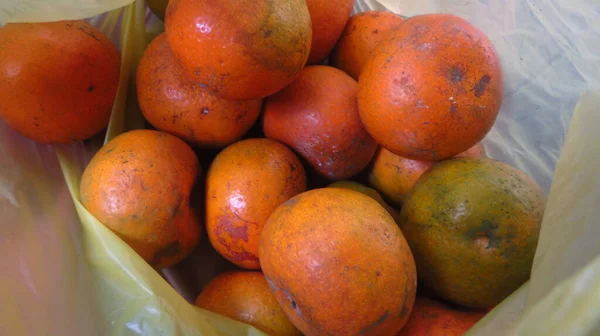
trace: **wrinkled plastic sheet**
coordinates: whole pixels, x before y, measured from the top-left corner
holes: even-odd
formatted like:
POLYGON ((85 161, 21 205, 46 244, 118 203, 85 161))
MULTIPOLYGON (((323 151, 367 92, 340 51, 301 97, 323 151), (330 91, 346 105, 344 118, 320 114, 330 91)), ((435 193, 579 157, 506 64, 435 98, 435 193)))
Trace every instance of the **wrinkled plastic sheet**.
MULTIPOLYGON (((504 71, 505 93, 502 109, 496 124, 484 141, 488 155, 526 171, 550 194, 530 281, 494 309, 471 330, 469 335, 594 335, 600 334, 600 230, 598 223, 600 198, 600 131, 600 4, 593 0, 357 0, 355 12, 371 9, 387 9, 405 16, 438 12, 452 13, 468 19, 488 35, 498 50, 504 71)), ((125 244, 88 213, 78 200, 78 183, 83 168, 103 141, 102 137, 71 145, 54 147, 29 141, 0 122, 0 269, 0 335, 264 335, 256 329, 190 305, 202 286, 215 274, 229 267, 205 241, 182 265, 157 273, 125 244)), ((150 38, 162 30, 162 25, 145 10, 142 0, 65 0, 49 2, 38 0, 3 0, 0 4, 0 22, 89 18, 119 45, 123 59, 121 83, 106 138, 110 138, 126 129, 140 127, 141 121, 132 86, 135 66, 150 38)))

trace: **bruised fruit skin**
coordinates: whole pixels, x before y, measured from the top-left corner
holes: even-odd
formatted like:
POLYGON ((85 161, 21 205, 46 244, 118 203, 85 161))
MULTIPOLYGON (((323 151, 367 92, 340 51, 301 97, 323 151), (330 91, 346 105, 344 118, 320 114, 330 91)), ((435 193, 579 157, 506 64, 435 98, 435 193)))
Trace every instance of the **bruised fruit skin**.
POLYGON ((288 145, 306 159, 314 170, 322 176, 332 180, 346 179, 357 174, 367 166, 377 149, 377 144, 364 128, 359 118, 356 101, 357 82, 340 70, 329 66, 309 66, 304 69, 296 80, 283 90, 266 99, 263 121, 263 130, 266 136, 288 145))
POLYGON ((218 154, 208 170, 206 182, 206 223, 209 239, 214 248, 224 257, 238 266, 247 269, 259 269, 258 249, 259 237, 266 221, 274 209, 295 195, 306 190, 306 177, 304 169, 298 157, 284 145, 270 139, 248 139, 234 143, 218 154))
POLYGON ((462 336, 470 329, 481 319, 485 316, 488 310, 477 310, 454 307, 442 301, 432 299, 425 296, 417 295, 409 321, 397 336, 462 336))
POLYGON ((284 1, 270 0, 240 1, 230 0, 170 0, 166 14, 165 29, 170 46, 176 57, 183 66, 187 75, 193 82, 211 90, 217 95, 232 99, 257 99, 266 97, 280 90, 292 81, 304 66, 308 58, 312 34, 310 16, 305 0, 288 0, 284 1))
POLYGON ((93 26, 83 21, 60 21, 39 23, 10 23, 0 28, 0 117, 12 128, 28 138, 41 143, 59 144, 75 142, 89 138, 103 130, 107 126, 119 82, 120 66, 120 55, 117 49, 105 35, 93 26))
POLYGON ((174 136, 162 132, 150 130, 135 130, 121 134, 109 142, 98 151, 84 171, 81 181, 80 190, 81 201, 88 211, 131 246, 140 256, 157 269, 174 265, 187 257, 198 243, 201 233, 201 228, 197 215, 190 206, 190 195, 201 170, 195 153, 186 143, 174 136))
POLYGON ((311 65, 320 64, 328 57, 342 33, 346 24, 350 17, 355 0, 306 0, 310 14, 312 23, 312 39, 310 53, 307 64, 311 65))
POLYGON ((338 42, 331 55, 330 61, 332 65, 344 71, 355 79, 358 80, 361 71, 371 53, 389 30, 403 22, 403 18, 396 13, 374 10, 359 13, 350 17, 338 42))
POLYGON ((502 73, 500 63, 493 45, 481 31, 463 19, 450 14, 429 14, 412 17, 393 29, 377 46, 363 69, 359 81, 358 101, 361 119, 369 133, 385 148, 397 155, 416 160, 437 161, 452 157, 466 150, 483 139, 495 122, 502 102, 502 73))
MULTIPOLYGON (((394 205, 401 206, 406 196, 421 175, 435 163, 434 161, 422 161, 409 159, 398 156, 385 149, 380 147, 377 152, 369 167, 368 174, 369 183, 394 205)), ((483 144, 479 143, 468 150, 455 157, 487 157, 483 144)))
POLYGON ((322 188, 305 192, 296 196, 277 208, 269 218, 260 239, 259 255, 262 269, 273 292, 289 318, 304 335, 394 335, 405 325, 412 308, 416 293, 416 270, 412 254, 400 230, 388 212, 372 198, 357 191, 339 188, 322 188))
POLYGON ((243 137, 257 120, 262 106, 262 100, 230 100, 215 96, 210 91, 192 83, 186 78, 182 68, 175 59, 169 47, 165 34, 161 34, 151 42, 145 51, 139 65, 137 73, 137 84, 138 100, 144 117, 156 128, 177 136, 200 147, 214 147, 219 148, 227 146, 243 137))
POLYGON ((420 279, 444 299, 466 307, 479 308, 489 308, 496 305, 529 279, 544 209, 546 197, 540 187, 524 173, 506 164, 492 159, 467 157, 450 159, 438 163, 423 174, 405 200, 400 217, 400 226, 414 254, 420 279))
POLYGON ((395 209, 388 205, 379 193, 374 189, 366 186, 360 183, 353 181, 339 181, 331 184, 327 187, 334 188, 339 188, 348 189, 360 192, 374 199, 389 212, 392 217, 396 220, 399 218, 399 212, 395 209))
POLYGON ((215 276, 203 289, 197 298, 195 305, 218 314, 246 323, 255 327, 270 335, 277 336, 301 336, 300 332, 290 321, 283 311, 269 287, 262 272, 254 271, 226 271, 215 276))

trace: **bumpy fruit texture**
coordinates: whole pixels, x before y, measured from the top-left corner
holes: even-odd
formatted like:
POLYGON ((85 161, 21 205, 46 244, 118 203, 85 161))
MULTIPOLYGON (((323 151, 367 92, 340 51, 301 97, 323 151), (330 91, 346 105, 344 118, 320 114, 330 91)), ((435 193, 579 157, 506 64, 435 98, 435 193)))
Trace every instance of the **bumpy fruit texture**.
POLYGON ((390 33, 376 48, 367 62, 359 79, 358 103, 361 118, 367 130, 381 146, 397 155, 415 160, 438 161, 452 157, 470 148, 483 139, 495 122, 502 102, 502 73, 499 59, 492 44, 483 32, 463 19, 450 14, 430 14, 412 17, 393 29, 390 33))
POLYGON ((413 306, 416 290, 416 270, 412 254, 400 230, 388 212, 372 198, 357 191, 339 188, 323 188, 305 192, 294 197, 276 209, 269 218, 260 239, 259 254, 262 269, 278 301, 292 322, 304 335, 394 335, 405 325, 413 306))
POLYGON ((23 135, 40 143, 61 144, 84 140, 102 131, 108 124, 119 81, 120 65, 120 54, 111 41, 96 28, 84 21, 61 21, 57 22, 25 23, 10 23, 0 28, 0 117, 12 128, 23 135))
POLYGON ((446 160, 436 164, 421 176, 405 200, 400 217, 400 226, 414 254, 420 279, 444 299, 466 307, 479 308, 489 308, 496 305, 529 279, 545 205, 545 195, 538 185, 523 172, 493 159, 464 157, 446 160))
POLYGON ((201 228, 197 214, 190 204, 190 196, 197 178, 201 173, 201 168, 193 151, 186 143, 172 135, 152 130, 134 130, 117 136, 98 151, 84 171, 81 181, 80 190, 81 201, 88 211, 131 246, 140 256, 157 269, 174 265, 184 259, 198 244, 201 232, 201 228))

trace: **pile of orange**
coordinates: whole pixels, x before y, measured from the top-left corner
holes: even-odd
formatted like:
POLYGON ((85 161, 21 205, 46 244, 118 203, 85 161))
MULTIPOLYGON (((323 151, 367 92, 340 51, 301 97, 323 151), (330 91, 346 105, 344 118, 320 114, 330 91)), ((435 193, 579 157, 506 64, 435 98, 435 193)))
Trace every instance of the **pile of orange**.
MULTIPOLYGON (((195 305, 253 325, 273 335, 460 335, 529 278, 546 199, 537 184, 520 170, 488 157, 481 142, 493 126, 502 104, 503 86, 501 65, 492 43, 482 31, 460 17, 444 14, 421 15, 406 19, 393 13, 374 11, 351 15, 354 0, 255 0, 170 0, 164 12, 165 30, 148 45, 137 69, 137 99, 149 129, 128 131, 116 137, 98 151, 82 175, 80 197, 84 206, 156 269, 174 266, 190 255, 204 233, 215 250, 238 269, 219 274, 200 292, 195 305)), ((57 144, 87 139, 106 128, 119 79, 119 54, 106 36, 82 21, 9 25, 0 29, 0 117, 18 132, 39 142, 57 144)))

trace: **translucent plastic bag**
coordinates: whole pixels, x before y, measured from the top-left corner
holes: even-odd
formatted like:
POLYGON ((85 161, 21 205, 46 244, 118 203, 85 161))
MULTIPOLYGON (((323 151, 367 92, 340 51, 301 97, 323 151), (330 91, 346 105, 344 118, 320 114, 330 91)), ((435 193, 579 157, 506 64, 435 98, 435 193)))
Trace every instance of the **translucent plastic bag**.
MULTIPOLYGON (((385 8, 406 16, 435 12, 451 12, 467 19, 485 31, 498 49, 506 78, 505 100, 497 123, 484 142, 489 155, 526 171, 550 194, 539 244, 530 281, 492 311, 471 330, 470 335, 593 335, 600 334, 600 233, 596 220, 600 214, 600 177, 598 173, 600 149, 600 110, 600 83, 600 5, 593 0, 357 0, 355 11, 385 8)), ((264 335, 254 328, 190 305, 201 285, 223 267, 212 250, 200 248, 180 266, 158 274, 125 244, 89 214, 78 201, 78 181, 85 164, 102 143, 102 137, 72 145, 55 147, 37 144, 24 138, 0 122, 0 268, 0 335, 264 335)), ((107 137, 141 125, 131 84, 136 64, 151 36, 161 31, 162 25, 145 10, 143 0, 66 0, 49 2, 38 0, 0 0, 0 22, 78 19, 100 14, 90 20, 120 44, 123 60, 121 82, 107 137)))

